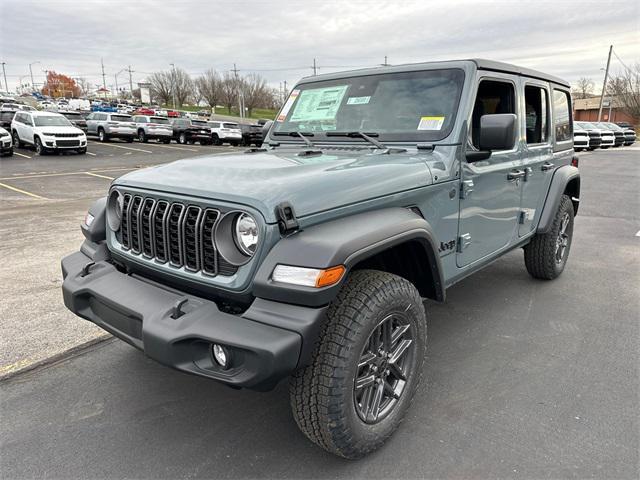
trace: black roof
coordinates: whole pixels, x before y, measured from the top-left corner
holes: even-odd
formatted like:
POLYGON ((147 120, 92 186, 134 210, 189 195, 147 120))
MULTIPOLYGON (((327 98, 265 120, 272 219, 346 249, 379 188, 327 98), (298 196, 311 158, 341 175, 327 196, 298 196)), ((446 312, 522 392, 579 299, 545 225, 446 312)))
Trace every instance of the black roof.
POLYGON ((474 63, 477 69, 491 71, 514 74, 548 81, 569 88, 570 84, 566 81, 558 77, 534 70, 506 63, 483 59, 464 59, 460 60, 438 61, 376 67, 304 77, 299 83, 305 83, 326 80, 338 79, 347 77, 409 71, 416 71, 424 69, 445 68, 460 67, 464 64, 474 63))

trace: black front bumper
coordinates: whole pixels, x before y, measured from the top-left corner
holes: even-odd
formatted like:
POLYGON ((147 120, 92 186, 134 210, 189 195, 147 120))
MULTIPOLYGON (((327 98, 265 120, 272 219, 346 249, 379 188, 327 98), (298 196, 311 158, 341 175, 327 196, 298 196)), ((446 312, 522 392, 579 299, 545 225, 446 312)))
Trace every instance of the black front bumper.
POLYGON ((82 251, 64 258, 62 262, 64 303, 73 312, 143 351, 154 360, 182 371, 214 379, 235 386, 263 390, 271 389, 279 380, 306 363, 324 315, 325 308, 309 308, 258 299, 240 316, 221 312, 213 301, 170 289, 141 277, 123 273, 107 260, 97 262, 84 271, 84 267, 93 260, 82 251), (222 345, 231 352, 231 367, 224 371, 212 358, 210 346, 214 343, 222 345), (185 298, 186 301, 176 313, 176 305, 185 298))

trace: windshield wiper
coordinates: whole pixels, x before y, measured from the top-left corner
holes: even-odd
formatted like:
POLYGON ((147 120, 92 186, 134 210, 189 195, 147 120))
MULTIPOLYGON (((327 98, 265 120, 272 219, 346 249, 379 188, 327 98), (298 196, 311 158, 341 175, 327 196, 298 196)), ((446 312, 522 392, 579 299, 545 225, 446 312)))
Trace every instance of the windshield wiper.
POLYGON ((310 147, 316 146, 306 137, 311 137, 315 135, 310 132, 290 131, 292 132, 273 132, 272 135, 277 136, 284 136, 299 137, 304 141, 306 145, 310 147))
MULTIPOLYGON (((383 151, 382 154, 388 154, 392 152, 392 149, 372 137, 376 137, 380 134, 373 132, 369 132, 365 133, 360 131, 342 132, 334 132, 330 131, 325 133, 327 137, 334 136, 341 136, 353 138, 362 138, 366 141, 372 144, 383 151)), ((399 153, 407 151, 403 148, 397 148, 393 149, 393 153, 399 153)))

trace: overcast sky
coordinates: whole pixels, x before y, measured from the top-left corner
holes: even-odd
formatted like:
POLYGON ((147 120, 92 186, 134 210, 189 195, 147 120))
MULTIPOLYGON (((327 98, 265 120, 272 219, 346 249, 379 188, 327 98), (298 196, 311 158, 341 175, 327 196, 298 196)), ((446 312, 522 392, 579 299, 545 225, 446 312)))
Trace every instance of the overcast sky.
MULTIPOLYGON (((32 67, 36 83, 43 83, 45 69, 87 79, 93 84, 102 83, 100 60, 104 59, 107 87, 114 84, 114 74, 130 65, 134 71, 133 82, 141 81, 151 72, 169 69, 171 62, 195 76, 210 68, 223 71, 233 68, 234 62, 242 73, 259 72, 276 88, 284 79, 291 85, 300 77, 310 75, 314 56, 320 73, 382 64, 386 55, 390 64, 475 57, 504 61, 554 74, 572 82, 585 75, 601 85, 609 44, 627 66, 640 62, 640 1, 524 1, 502 2, 459 1, 313 1, 236 0, 232 1, 166 0, 76 0, 0 0, 0 61, 5 62, 9 88, 13 91, 20 81, 29 82, 29 63, 40 61, 32 67)), ((623 71, 621 63, 613 56, 612 69, 614 73, 623 71)), ((128 73, 117 76, 120 86, 128 83, 128 73)))

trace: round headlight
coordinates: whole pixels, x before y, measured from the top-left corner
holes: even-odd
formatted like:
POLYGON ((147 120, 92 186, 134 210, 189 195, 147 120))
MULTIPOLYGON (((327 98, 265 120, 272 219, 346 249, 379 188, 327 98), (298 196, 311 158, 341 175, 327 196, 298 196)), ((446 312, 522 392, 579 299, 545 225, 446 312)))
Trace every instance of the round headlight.
POLYGON ((113 190, 109 196, 107 204, 107 222, 109 227, 113 232, 118 231, 121 225, 124 199, 124 197, 118 190, 113 190))
POLYGON ((255 252, 258 241, 258 227, 257 223, 253 217, 247 213, 242 213, 237 218, 235 224, 235 239, 238 247, 246 256, 252 256, 255 252))

